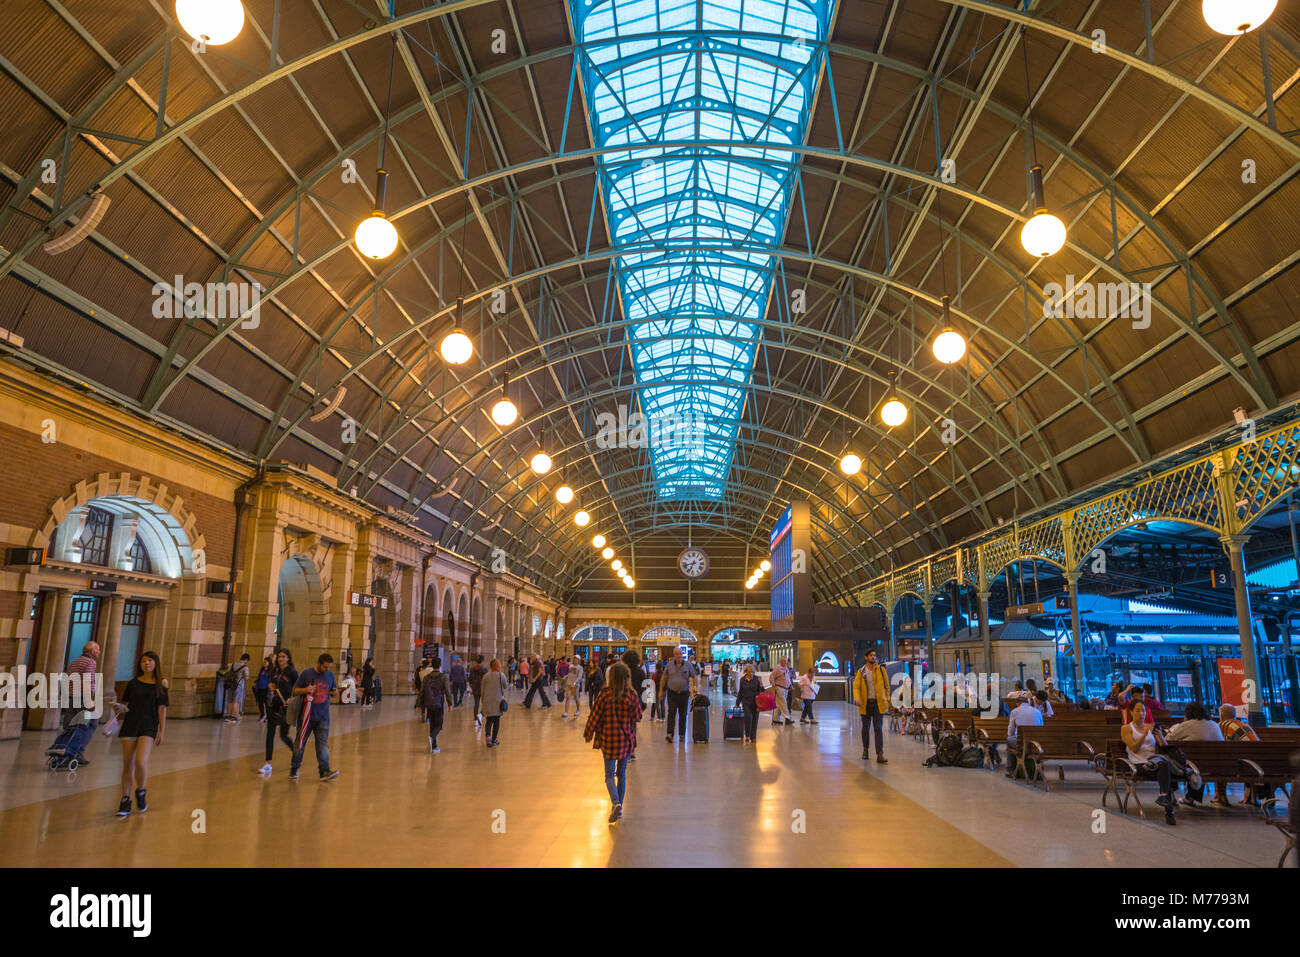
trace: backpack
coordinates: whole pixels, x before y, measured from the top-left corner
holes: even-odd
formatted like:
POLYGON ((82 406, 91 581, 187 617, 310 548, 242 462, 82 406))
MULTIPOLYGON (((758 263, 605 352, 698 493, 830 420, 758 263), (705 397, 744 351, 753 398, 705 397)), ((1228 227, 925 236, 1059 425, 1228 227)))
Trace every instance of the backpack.
POLYGON ((967 768, 977 768, 982 766, 983 762, 983 755, 978 747, 968 746, 961 751, 957 757, 956 762, 956 766, 967 768))
POLYGON ((956 765, 962 752, 962 747, 959 738, 953 734, 946 734, 939 739, 935 754, 925 761, 923 766, 932 767, 937 766, 944 767, 956 765))
POLYGON ((231 666, 224 676, 224 686, 225 690, 228 694, 232 694, 236 692, 240 682, 240 674, 243 667, 242 665, 231 666))
POLYGON ((422 694, 422 703, 425 708, 440 708, 443 704, 443 691, 440 672, 432 672, 425 678, 422 694))

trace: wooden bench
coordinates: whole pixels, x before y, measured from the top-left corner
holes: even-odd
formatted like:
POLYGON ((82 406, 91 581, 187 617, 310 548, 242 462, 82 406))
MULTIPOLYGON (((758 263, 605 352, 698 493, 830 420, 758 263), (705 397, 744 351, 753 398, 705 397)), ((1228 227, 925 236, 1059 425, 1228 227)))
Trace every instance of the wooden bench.
MULTIPOLYGON (((1044 719, 1043 729, 1051 729, 1046 733, 1074 736, 1063 743, 1052 737, 1050 743, 1056 753, 1049 760, 1094 760, 1096 751, 1101 749, 1100 744, 1116 734, 1120 717, 1117 711, 1056 712, 1053 717, 1044 719), (1094 752, 1076 752, 1074 741, 1088 741, 1094 752)), ((1009 718, 989 719, 975 718, 975 743, 987 752, 999 743, 1005 743, 1009 718)), ((1008 748, 1008 762, 1014 761, 1012 775, 1018 774, 1023 768, 1023 759, 1027 756, 1024 750, 1022 733, 1018 733, 1016 745, 1008 748)), ((1063 769, 1058 766, 1058 775, 1064 779, 1063 769)), ((1019 729, 1037 731, 1037 726, 1019 729)), ((1044 744, 1048 744, 1050 739, 1044 739, 1044 744)), ((1034 775, 1039 778, 1040 771, 1034 775)))
POLYGON ((1256 797, 1261 799, 1261 813, 1267 820, 1276 803, 1276 791, 1280 789, 1289 795, 1289 786, 1294 774, 1291 765, 1291 756, 1300 746, 1291 742, 1274 740, 1254 742, 1182 741, 1174 743, 1187 757, 1189 766, 1199 773, 1204 782, 1243 783, 1250 786, 1256 797))
POLYGON ((977 713, 973 718, 973 743, 982 753, 984 766, 995 767, 990 756, 993 749, 1001 744, 1005 744, 1009 719, 1005 717, 999 717, 987 718, 977 713))
POLYGON ((940 716, 940 709, 916 707, 913 712, 916 722, 912 729, 913 735, 928 739, 933 746, 932 729, 936 726, 940 716))
POLYGON ((948 731, 955 733, 973 742, 973 719, 982 713, 978 710, 969 708, 939 708, 938 726, 941 733, 948 731))
POLYGON ((1085 761, 1094 766, 1100 753, 1104 755, 1107 741, 1114 733, 1113 726, 1105 722, 1094 720, 1074 720, 1069 717, 1057 716, 1045 720, 1044 725, 1018 728, 1015 752, 1018 772, 1031 757, 1035 763, 1035 772, 1032 778, 1026 773, 1026 780, 1041 782, 1045 790, 1051 791, 1044 770, 1049 762, 1055 761, 1059 780, 1065 780, 1063 761, 1085 761))
POLYGON ((1255 730, 1261 742, 1282 742, 1289 743, 1300 749, 1300 728, 1272 726, 1268 727, 1256 728, 1255 730))

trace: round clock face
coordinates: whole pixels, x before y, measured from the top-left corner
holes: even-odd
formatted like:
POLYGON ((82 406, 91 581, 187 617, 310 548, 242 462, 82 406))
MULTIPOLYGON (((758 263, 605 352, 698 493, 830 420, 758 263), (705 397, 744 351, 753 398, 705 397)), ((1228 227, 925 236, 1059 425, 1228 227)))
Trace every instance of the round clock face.
POLYGON ((701 548, 691 547, 680 553, 678 561, 680 570, 684 576, 694 579, 699 578, 707 573, 709 565, 709 560, 707 555, 701 548))

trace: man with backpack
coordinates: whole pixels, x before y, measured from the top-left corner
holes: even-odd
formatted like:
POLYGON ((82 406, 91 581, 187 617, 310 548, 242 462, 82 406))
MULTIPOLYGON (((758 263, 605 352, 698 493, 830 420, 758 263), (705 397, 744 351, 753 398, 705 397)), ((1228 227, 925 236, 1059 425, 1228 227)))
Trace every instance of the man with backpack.
POLYGON ((429 725, 429 737, 431 753, 440 753, 437 743, 437 738, 444 724, 444 707, 451 695, 450 683, 447 675, 440 670, 441 662, 440 658, 433 658, 431 664, 431 669, 426 676, 421 689, 420 702, 424 710, 425 718, 429 725))
POLYGON ((864 666, 854 678, 854 693, 862 723, 863 760, 870 760, 869 748, 872 730, 874 728, 877 764, 889 763, 883 754, 883 715, 889 709, 889 686, 886 671, 878 661, 876 650, 868 651, 864 666))
POLYGON ((452 707, 458 707, 462 704, 468 682, 466 669, 460 658, 456 655, 453 659, 449 674, 449 678, 452 691, 452 707))

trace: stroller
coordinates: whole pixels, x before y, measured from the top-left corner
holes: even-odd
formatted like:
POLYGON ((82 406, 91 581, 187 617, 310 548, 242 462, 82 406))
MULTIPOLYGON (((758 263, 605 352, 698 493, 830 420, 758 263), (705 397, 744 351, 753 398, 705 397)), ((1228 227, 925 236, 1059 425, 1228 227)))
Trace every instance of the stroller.
POLYGON ((74 773, 84 761, 84 752, 92 737, 94 725, 87 711, 78 711, 70 718, 66 720, 63 729, 47 752, 46 766, 49 771, 66 770, 74 773))

